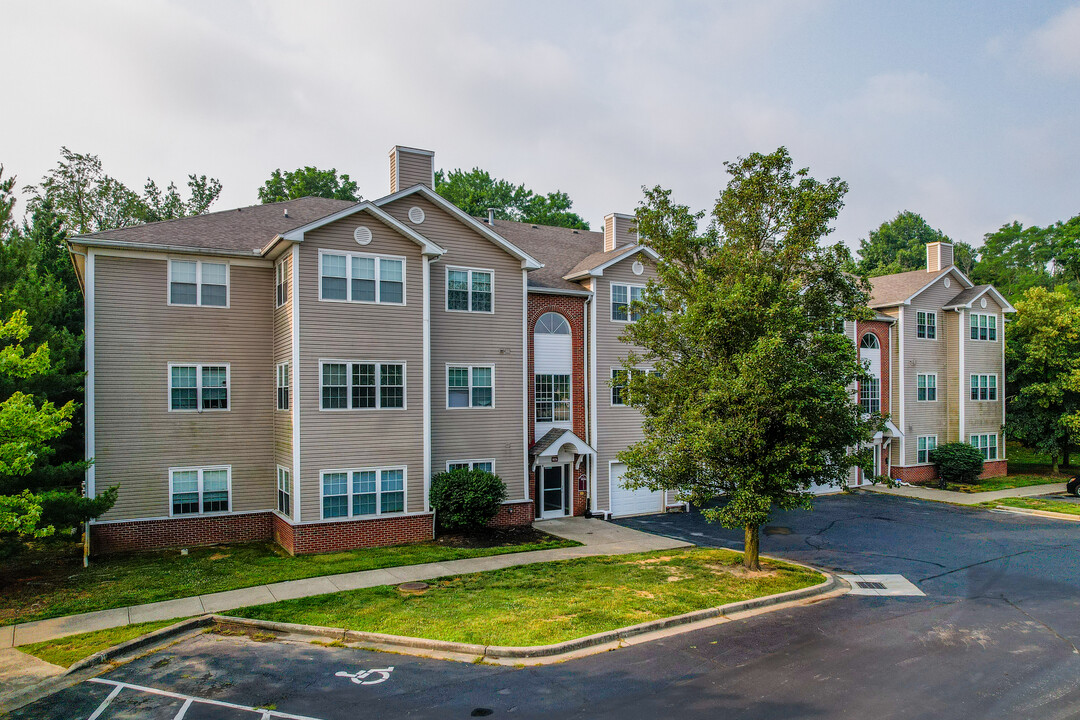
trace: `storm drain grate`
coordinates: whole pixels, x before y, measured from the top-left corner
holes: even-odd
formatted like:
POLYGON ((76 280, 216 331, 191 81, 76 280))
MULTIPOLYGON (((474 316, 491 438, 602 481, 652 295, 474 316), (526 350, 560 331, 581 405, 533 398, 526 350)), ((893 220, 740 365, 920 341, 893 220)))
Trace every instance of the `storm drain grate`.
POLYGON ((856 581, 856 585, 861 588, 866 589, 886 589, 886 585, 882 582, 870 581, 856 581))
POLYGON ((849 594, 856 595, 888 597, 911 596, 923 596, 924 594, 920 589, 901 575, 895 574, 863 574, 861 575, 839 575, 838 577, 850 586, 849 594))

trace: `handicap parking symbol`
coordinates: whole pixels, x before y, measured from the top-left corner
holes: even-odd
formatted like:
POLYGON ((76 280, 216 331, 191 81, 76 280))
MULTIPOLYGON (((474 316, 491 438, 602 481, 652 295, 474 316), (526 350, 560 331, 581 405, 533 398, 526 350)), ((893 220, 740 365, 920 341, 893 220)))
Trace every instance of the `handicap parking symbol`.
POLYGON ((380 669, 360 670, 354 673, 339 671, 334 674, 338 677, 348 677, 352 683, 360 685, 372 685, 381 683, 390 679, 390 675, 395 667, 392 666, 380 669))

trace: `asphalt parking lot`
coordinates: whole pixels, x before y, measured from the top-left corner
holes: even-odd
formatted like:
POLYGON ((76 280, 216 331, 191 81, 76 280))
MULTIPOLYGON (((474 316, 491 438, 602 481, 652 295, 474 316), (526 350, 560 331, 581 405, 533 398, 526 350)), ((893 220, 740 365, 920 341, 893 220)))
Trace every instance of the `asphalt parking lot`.
MULTIPOLYGON (((820 498, 815 511, 778 514, 763 537, 762 551, 846 573, 902 575, 927 594, 923 597, 882 598, 850 595, 766 614, 555 665, 527 668, 475 665, 301 643, 267 642, 209 634, 186 640, 101 675, 102 682, 84 682, 15 712, 14 718, 185 718, 358 718, 577 717, 658 718, 1072 718, 1080 716, 1080 525, 866 493, 820 498)), ((698 514, 690 513, 627 519, 625 524, 707 545, 737 546, 740 535, 706 523, 698 514)))

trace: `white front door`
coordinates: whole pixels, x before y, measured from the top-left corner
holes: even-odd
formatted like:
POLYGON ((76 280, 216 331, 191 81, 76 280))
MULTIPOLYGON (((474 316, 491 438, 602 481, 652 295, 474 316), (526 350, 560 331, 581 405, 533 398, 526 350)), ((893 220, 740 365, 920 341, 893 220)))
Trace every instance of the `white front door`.
POLYGON ((548 518, 561 517, 565 515, 564 494, 564 465, 541 467, 541 518, 548 518))

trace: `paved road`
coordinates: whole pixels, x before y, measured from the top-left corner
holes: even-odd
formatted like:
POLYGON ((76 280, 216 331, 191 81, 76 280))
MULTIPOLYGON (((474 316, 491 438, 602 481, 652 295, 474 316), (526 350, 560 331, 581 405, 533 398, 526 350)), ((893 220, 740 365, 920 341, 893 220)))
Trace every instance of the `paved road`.
MULTIPOLYGON (((1064 718, 1080 717, 1080 529, 1074 524, 870 494, 821 498, 815 511, 779 514, 762 543, 763 551, 845 572, 904 575, 928 594, 921 598, 841 597, 552 666, 522 669, 470 665, 348 649, 207 635, 181 643, 102 675, 103 679, 177 693, 178 698, 118 685, 83 683, 21 710, 16 718, 89 718, 110 693, 122 688, 97 718, 176 718, 189 697, 194 697, 182 718, 260 718, 264 712, 204 704, 203 700, 272 707, 271 718, 286 713, 324 720, 343 718, 591 717, 634 718, 1064 718), (394 667, 385 682, 361 686, 335 673, 394 667)), ((739 536, 707 524, 693 513, 630 519, 623 523, 706 545, 736 545, 739 536)))

